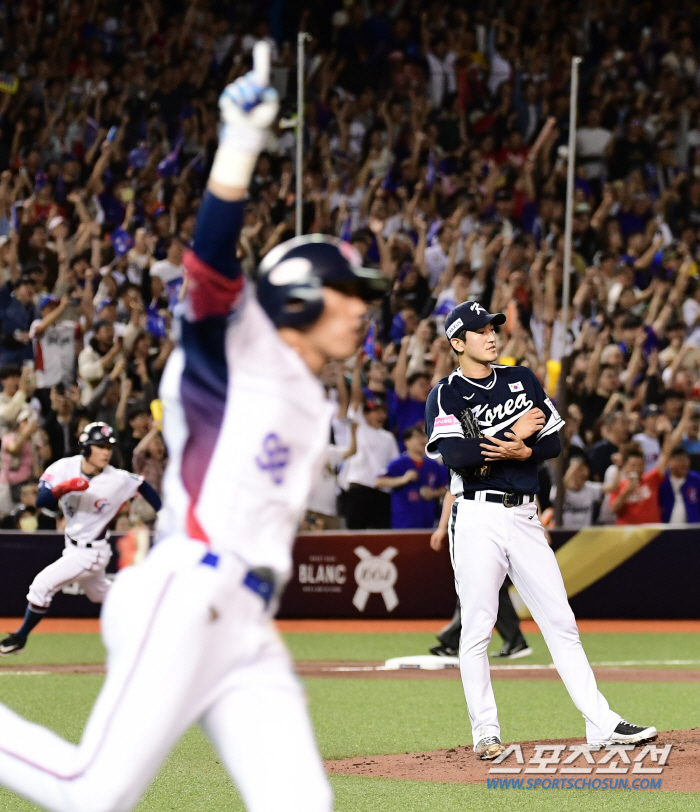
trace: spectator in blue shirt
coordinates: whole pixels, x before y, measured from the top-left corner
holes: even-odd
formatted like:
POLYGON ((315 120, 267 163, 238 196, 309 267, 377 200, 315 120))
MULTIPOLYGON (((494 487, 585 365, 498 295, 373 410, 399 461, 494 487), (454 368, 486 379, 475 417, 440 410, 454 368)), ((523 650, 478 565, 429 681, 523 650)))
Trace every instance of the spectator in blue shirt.
POLYGON ((394 386, 394 396, 391 400, 389 412, 390 427, 396 434, 399 439, 399 448, 404 449, 402 438, 405 430, 418 424, 423 425, 425 416, 425 404, 431 388, 431 377, 427 372, 417 371, 408 375, 408 349, 412 336, 405 336, 402 340, 399 355, 393 372, 394 386))
POLYGON ((671 524, 700 523, 700 474, 690 469, 691 462, 689 455, 682 445, 673 448, 668 463, 668 470, 659 490, 659 500, 663 522, 671 524))
POLYGON ((33 360, 33 345, 29 335, 29 329, 31 324, 38 316, 33 300, 36 290, 34 280, 29 276, 21 276, 14 286, 10 281, 0 288, 0 321, 2 326, 0 336, 0 365, 14 364, 21 366, 24 361, 33 360))
POLYGON ((391 488, 391 525, 392 529, 433 528, 436 517, 437 502, 444 495, 448 479, 448 470, 443 464, 424 456, 427 437, 422 427, 414 425, 404 430, 402 438, 407 450, 388 465, 386 472, 377 479, 376 488, 391 488))

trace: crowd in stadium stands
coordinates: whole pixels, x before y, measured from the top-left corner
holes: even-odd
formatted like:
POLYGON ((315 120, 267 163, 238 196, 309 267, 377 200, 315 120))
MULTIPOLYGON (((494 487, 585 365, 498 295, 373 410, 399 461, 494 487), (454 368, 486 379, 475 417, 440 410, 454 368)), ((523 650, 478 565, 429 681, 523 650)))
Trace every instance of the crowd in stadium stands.
MULTIPOLYGON (((0 528, 61 528, 61 518, 35 508, 36 479, 51 461, 77 452, 77 436, 88 422, 102 419, 119 432, 114 463, 140 473, 160 490, 167 450, 149 409, 171 350, 182 268, 217 141, 217 99, 224 85, 249 69, 253 42, 266 37, 273 47, 272 77, 282 99, 282 115, 256 168, 237 254, 250 276, 265 253, 294 234, 295 181, 296 33, 307 30, 302 229, 348 239, 394 282, 390 294, 372 311, 363 348, 347 364, 327 368, 323 382, 338 405, 324 475, 309 505, 306 528, 433 527, 447 480, 445 468, 424 456, 423 407, 432 384, 454 368, 456 359, 443 333, 444 316, 467 298, 508 316, 500 334, 500 363, 529 365, 555 398, 564 356, 568 356, 563 525, 700 522, 700 56, 693 4, 684 0, 670 7, 628 2, 553 3, 548 0, 460 3, 437 0, 275 0, 245 3, 226 0, 7 0, 0 12, 0 528), (571 324, 562 329, 564 227, 571 57, 582 55, 573 228, 571 324)), ((554 463, 542 466, 540 504, 545 514, 554 501, 554 463)), ((120 528, 155 518, 140 498, 119 520, 120 528)))

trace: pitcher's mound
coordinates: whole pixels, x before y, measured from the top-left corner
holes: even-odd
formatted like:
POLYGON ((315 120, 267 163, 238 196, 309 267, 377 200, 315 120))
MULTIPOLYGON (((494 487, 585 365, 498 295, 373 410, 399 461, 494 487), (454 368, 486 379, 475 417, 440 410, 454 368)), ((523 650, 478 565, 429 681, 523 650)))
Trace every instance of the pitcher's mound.
POLYGON ((513 786, 513 779, 522 781, 522 788, 541 787, 544 780, 546 788, 591 788, 644 789, 656 788, 668 791, 700 791, 700 729, 662 732, 652 746, 659 753, 670 744, 670 750, 663 765, 647 751, 642 761, 635 763, 646 744, 625 752, 630 763, 626 763, 623 754, 603 750, 590 753, 593 765, 580 755, 570 766, 562 763, 573 754, 569 747, 585 745, 583 739, 569 739, 521 743, 524 764, 518 764, 516 754, 512 753, 502 765, 482 761, 475 756, 471 745, 422 753, 364 756, 324 762, 329 773, 430 781, 485 784, 500 779, 499 787, 513 786), (558 764, 545 765, 548 771, 543 773, 539 762, 529 763, 537 746, 551 746, 539 754, 551 759, 553 745, 563 745, 558 764), (591 772, 562 773, 568 767, 591 772), (500 767, 512 772, 494 772, 500 767))

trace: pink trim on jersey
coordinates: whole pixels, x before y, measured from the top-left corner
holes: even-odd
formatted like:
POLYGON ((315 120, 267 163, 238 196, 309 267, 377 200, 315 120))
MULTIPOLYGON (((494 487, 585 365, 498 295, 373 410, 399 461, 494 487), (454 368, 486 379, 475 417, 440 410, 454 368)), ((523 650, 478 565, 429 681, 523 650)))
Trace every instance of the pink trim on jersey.
POLYGON ((453 415, 448 415, 446 416, 436 417, 433 424, 434 428, 443 427, 461 427, 459 420, 453 415))
POLYGON ((185 252, 183 262, 187 287, 187 293, 188 303, 191 310, 191 320, 196 321, 209 317, 227 315, 238 299, 244 286, 244 279, 242 275, 234 279, 230 279, 217 272, 199 258, 192 250, 185 252))

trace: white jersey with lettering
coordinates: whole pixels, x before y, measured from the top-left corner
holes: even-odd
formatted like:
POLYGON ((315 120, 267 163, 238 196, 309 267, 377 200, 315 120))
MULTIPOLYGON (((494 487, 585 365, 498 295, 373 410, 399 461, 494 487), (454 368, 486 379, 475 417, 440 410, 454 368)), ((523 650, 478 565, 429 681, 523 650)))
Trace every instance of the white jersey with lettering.
POLYGON ((81 464, 84 459, 82 454, 57 460, 47 468, 40 480, 54 487, 62 482, 79 477, 88 478, 89 486, 85 491, 75 491, 67 494, 60 499, 61 508, 66 518, 66 536, 80 544, 103 538, 107 527, 125 502, 134 497, 144 478, 108 464, 101 473, 91 478, 86 477, 82 471, 81 464))
MULTIPOLYGON (((433 388, 426 404, 426 428, 429 439, 426 450, 428 457, 440 458, 438 444, 442 438, 464 438, 462 422, 464 411, 470 409, 484 437, 494 436, 502 440, 506 439, 514 423, 531 409, 539 408, 545 416, 545 425, 536 435, 528 439, 527 446, 534 446, 538 441, 559 431, 564 422, 533 372, 527 367, 491 364, 491 374, 481 379, 468 379, 459 368, 443 379, 433 388)), ((540 489, 535 458, 523 461, 507 460, 485 466, 478 477, 464 479, 459 472, 452 471, 451 492, 457 496, 465 490, 494 490, 518 493, 535 493, 540 489)))
POLYGON ((251 567, 266 566, 285 576, 291 568, 291 549, 313 485, 323 466, 334 406, 325 399, 323 387, 294 350, 284 343, 255 298, 245 289, 234 315, 229 319, 221 335, 209 338, 208 354, 198 353, 194 325, 183 322, 181 346, 170 356, 159 391, 164 407, 164 435, 170 454, 163 484, 163 509, 159 517, 158 538, 182 534, 208 543, 215 554, 233 552, 251 567), (215 340, 221 341, 221 353, 210 352, 215 340), (188 369, 188 359, 197 359, 188 369))

